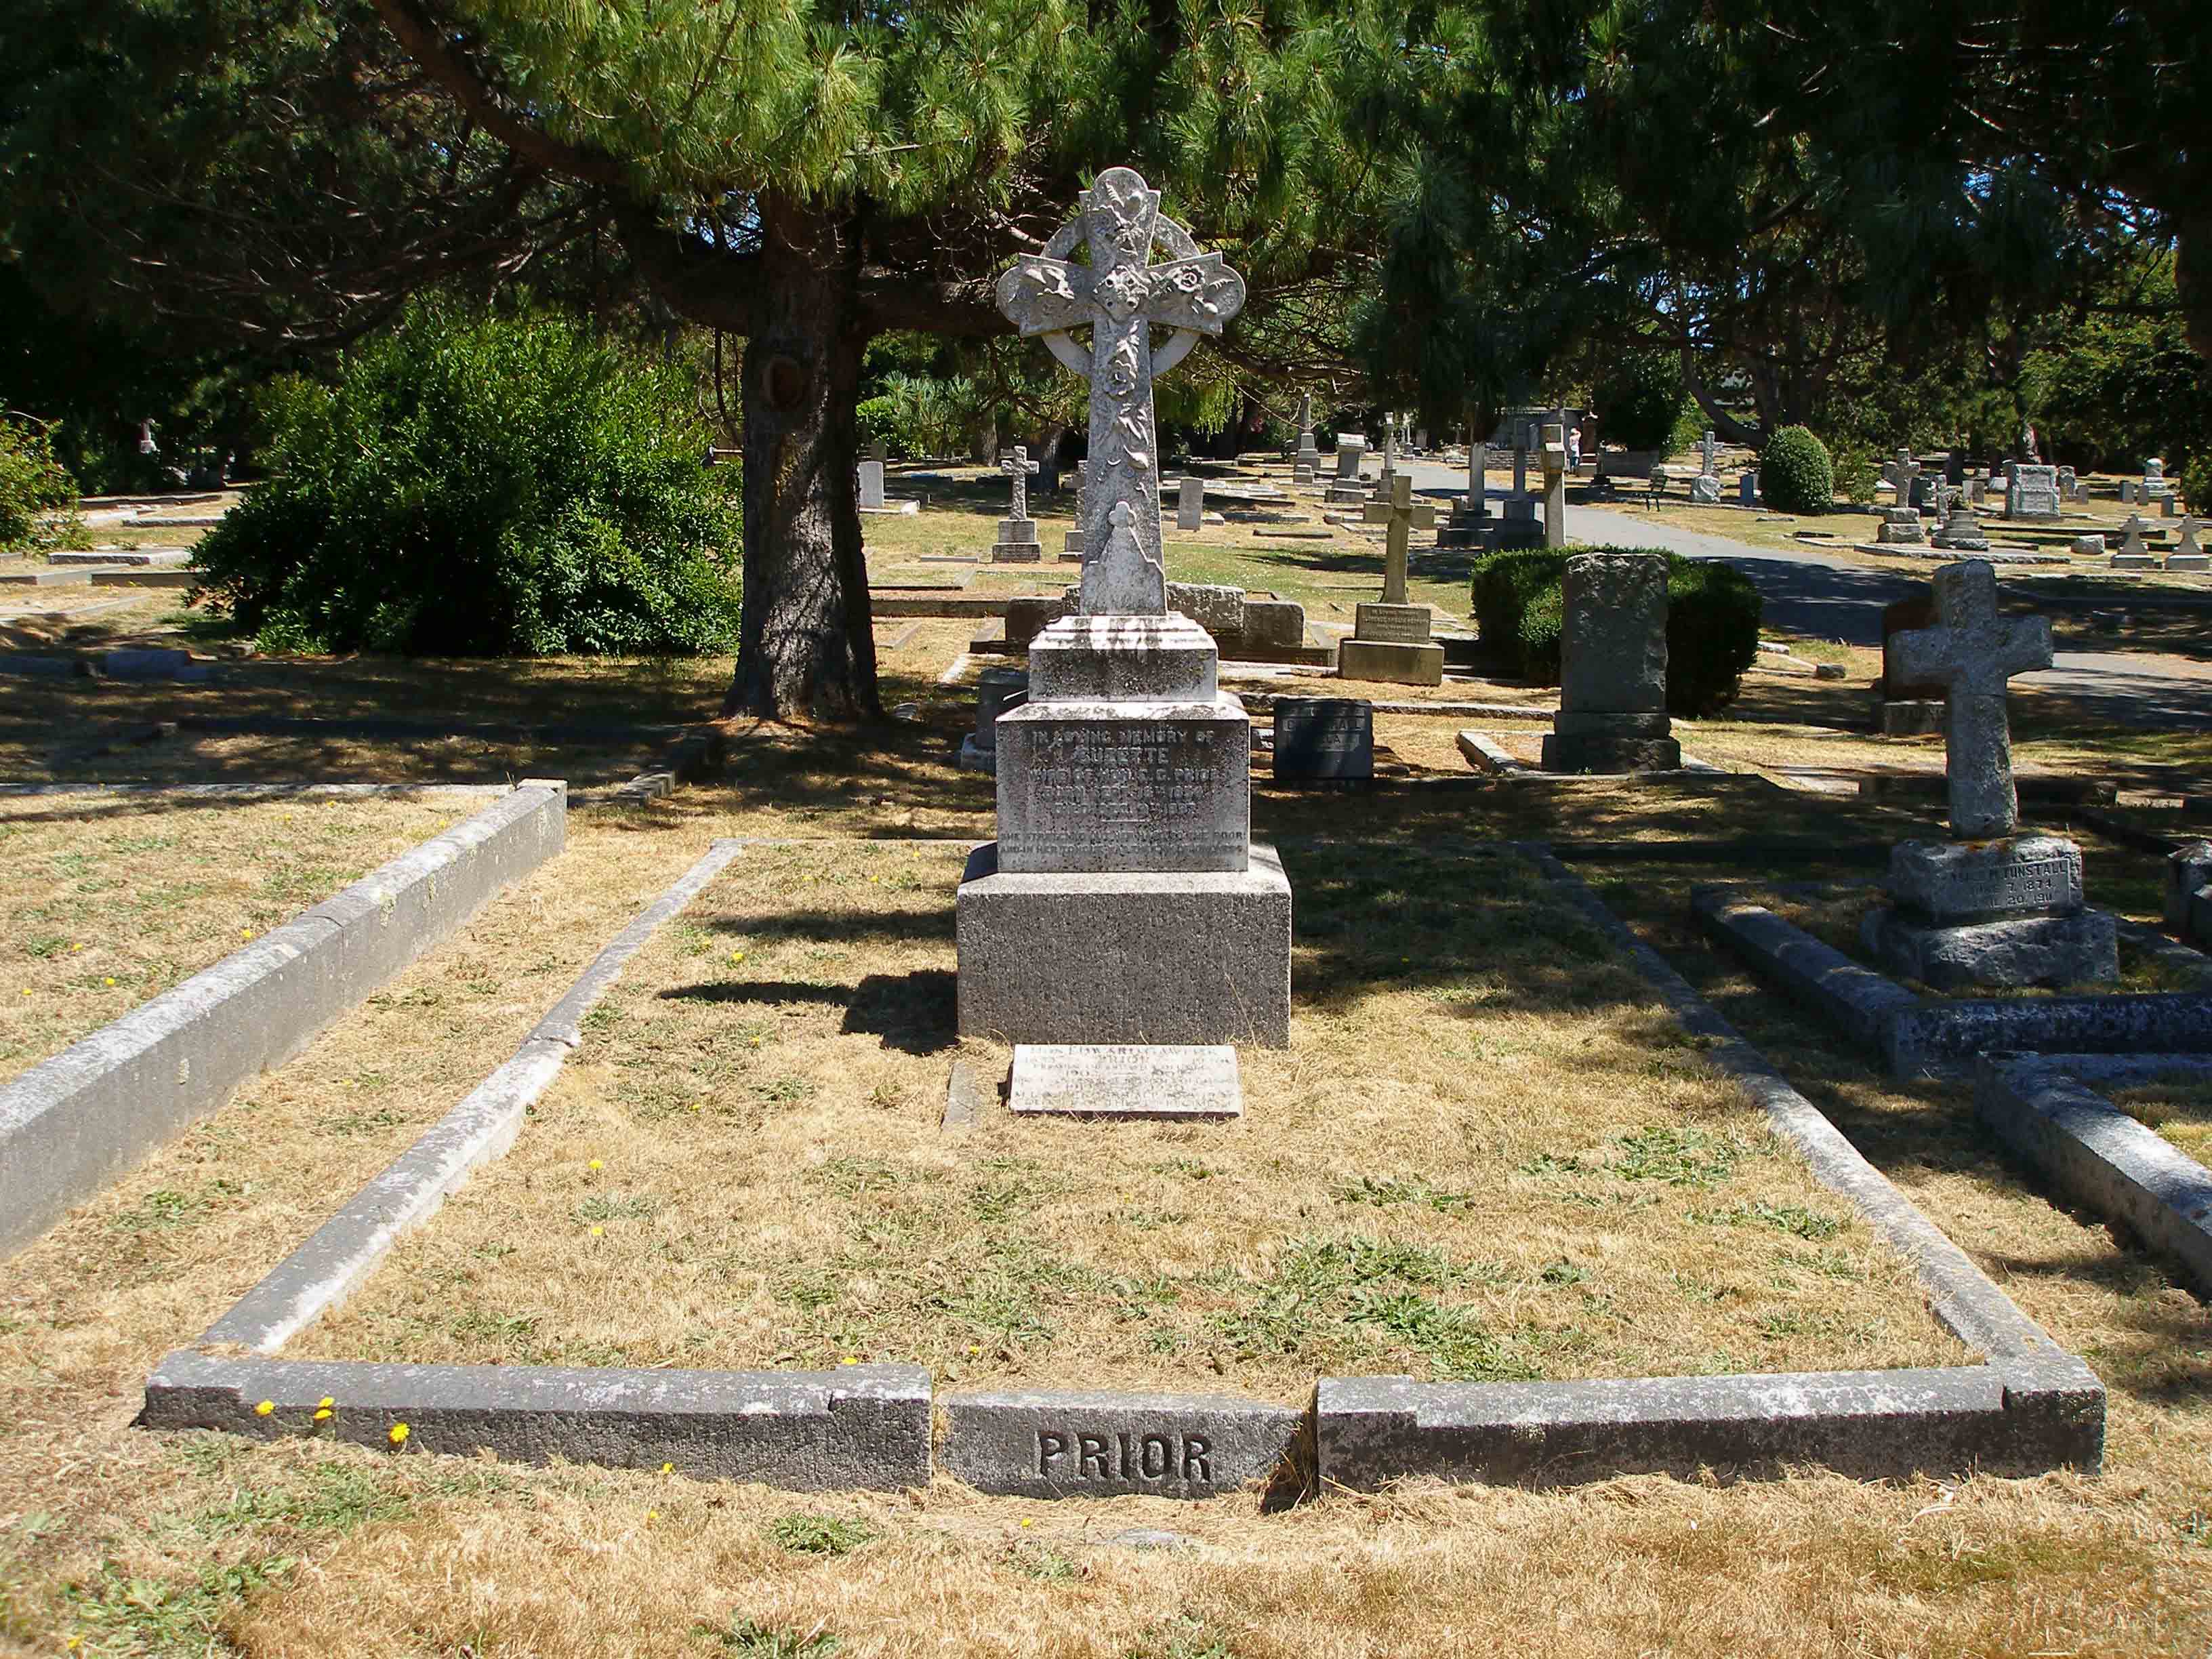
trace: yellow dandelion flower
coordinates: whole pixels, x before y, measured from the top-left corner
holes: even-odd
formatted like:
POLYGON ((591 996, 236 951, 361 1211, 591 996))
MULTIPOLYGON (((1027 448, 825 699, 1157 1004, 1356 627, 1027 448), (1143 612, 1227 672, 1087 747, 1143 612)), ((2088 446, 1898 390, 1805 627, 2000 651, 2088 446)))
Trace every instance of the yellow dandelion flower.
POLYGON ((33 995, 34 991, 30 988, 23 988, 21 994, 24 996, 28 997, 33 995))
POLYGON ((1033 1526, 1033 1519, 1030 1517, 1023 1517, 1020 1522, 1020 1527, 1028 1528, 1033 1526))
POLYGON ((274 1401, 264 1400, 258 1403, 254 1408, 257 1414, 264 1417, 272 1413, 276 1408, 274 1401))
POLYGON ((691 1103, 689 1109, 695 1114, 702 1110, 703 1102, 696 1101, 691 1103))
POLYGON ((847 1365, 854 1365, 860 1363, 858 1357, 848 1355, 842 1358, 841 1364, 847 1365))
POLYGON ((391 1444, 396 1447, 403 1445, 409 1437, 410 1431, 409 1425, 404 1422, 394 1423, 388 1431, 387 1437, 391 1444))
POLYGON ((325 1407, 318 1408, 313 1413, 313 1421, 321 1422, 330 1420, 334 1414, 331 1408, 325 1407))
MULTIPOLYGON (((759 1036, 754 1036, 750 1038, 750 1046, 756 1048, 761 1046, 762 1039, 759 1036)), ((25 994, 30 994, 27 990, 25 994)))
POLYGON ((967 1353, 971 1357, 979 1356, 981 1351, 979 1346, 972 1345, 967 1348, 967 1353))
POLYGON ((730 953, 729 960, 732 963, 742 963, 745 957, 745 953, 742 951, 736 951, 730 953))
POLYGON ((591 1171, 598 1171, 603 1169, 603 1161, 598 1158, 594 1158, 589 1161, 587 1167, 591 1171))
POLYGON ((318 1403, 319 1408, 326 1409, 332 1408, 335 1403, 333 1396, 325 1396, 319 1400, 318 1403))
POLYGON ((114 987, 117 983, 117 980, 113 975, 104 976, 103 984, 107 987, 114 987))
POLYGON ((250 940, 255 937, 254 931, 250 928, 241 927, 240 932, 241 939, 250 940))
POLYGON ((645 1519, 647 1522, 657 1521, 658 1514, 656 1510, 648 1510, 645 1514, 645 1519))
POLYGON ((661 1466, 660 1472, 664 1474, 673 1474, 673 1462, 665 1462, 661 1466))
POLYGON ((81 942, 72 944, 71 949, 73 953, 82 951, 87 947, 81 942))
POLYGON ((604 1229, 601 1225, 594 1224, 589 1230, 591 1237, 599 1237, 603 1236, 604 1229))

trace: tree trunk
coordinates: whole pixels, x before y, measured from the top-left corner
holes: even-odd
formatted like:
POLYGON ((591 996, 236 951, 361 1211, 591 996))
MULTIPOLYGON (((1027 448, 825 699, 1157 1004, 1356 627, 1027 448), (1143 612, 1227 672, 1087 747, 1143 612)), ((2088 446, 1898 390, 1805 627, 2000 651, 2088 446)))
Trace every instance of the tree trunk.
POLYGON ((754 324, 742 363, 744 549, 740 655, 723 714, 849 720, 880 717, 872 619, 857 496, 857 392, 867 327, 858 295, 858 246, 842 222, 764 203, 762 263, 754 324))
MULTIPOLYGON (((1758 449, 1762 447, 1765 433, 1759 428, 1747 426, 1721 409, 1698 369, 1690 349, 1685 345, 1679 355, 1686 388, 1711 422, 1717 441, 1758 449)), ((1755 368, 1752 375, 1755 403, 1762 403, 1759 377, 1755 368)))

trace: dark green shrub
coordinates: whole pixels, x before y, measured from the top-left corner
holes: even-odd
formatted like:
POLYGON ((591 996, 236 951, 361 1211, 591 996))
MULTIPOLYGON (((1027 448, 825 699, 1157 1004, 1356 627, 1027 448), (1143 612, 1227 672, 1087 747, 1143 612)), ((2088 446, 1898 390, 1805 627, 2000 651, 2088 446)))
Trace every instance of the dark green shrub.
POLYGON ((349 356, 333 387, 295 379, 277 383, 267 398, 269 477, 199 544, 197 558, 215 604, 274 649, 354 649, 434 654, 656 653, 730 648, 737 640, 742 518, 737 466, 702 467, 709 437, 678 377, 625 356, 564 319, 465 317, 427 305, 412 311, 394 333, 349 356))
POLYGON ((1783 428, 1770 437, 1759 458, 1759 487, 1765 504, 1779 513, 1820 514, 1832 508, 1835 488, 1834 475, 1829 453, 1818 436, 1802 425, 1783 428))
POLYGON ((2212 448, 2185 459, 2178 475, 2181 493, 2189 509, 2198 515, 2212 514, 2212 448))
MULTIPOLYGON (((1662 450, 1672 453, 1687 407, 1694 412, 1695 404, 1687 398, 1678 353, 1666 349, 1628 349, 1617 354, 1593 390, 1592 401, 1603 442, 1631 450, 1662 450)), ((1692 431, 1689 441, 1694 442, 1700 428, 1692 431)))
MULTIPOLYGON (((1670 713, 1697 715, 1724 706, 1736 696, 1741 675, 1755 661, 1762 601, 1749 578, 1726 564, 1668 555, 1668 705, 1670 713)), ((1559 683, 1563 578, 1568 553, 1536 548, 1486 555, 1477 565, 1473 577, 1473 606, 1480 639, 1498 652, 1510 673, 1539 684, 1559 683)), ((1650 550, 1600 548, 1576 551, 1647 551, 1650 550)))
POLYGON ((73 480, 53 454, 51 432, 40 425, 0 416, 0 551, 40 550, 64 544, 80 526, 76 514, 78 495, 73 480))

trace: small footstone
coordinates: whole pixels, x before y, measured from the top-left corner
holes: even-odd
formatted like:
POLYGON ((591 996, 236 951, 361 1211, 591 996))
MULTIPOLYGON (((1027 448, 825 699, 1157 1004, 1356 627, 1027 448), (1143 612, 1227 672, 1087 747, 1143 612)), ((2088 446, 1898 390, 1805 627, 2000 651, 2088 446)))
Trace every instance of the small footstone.
POLYGON ((1228 1045, 1017 1044, 1014 1053, 1009 1106, 1016 1116, 1042 1115, 1134 1119, 1226 1119, 1242 1115, 1241 1089, 1235 1049, 1228 1045))

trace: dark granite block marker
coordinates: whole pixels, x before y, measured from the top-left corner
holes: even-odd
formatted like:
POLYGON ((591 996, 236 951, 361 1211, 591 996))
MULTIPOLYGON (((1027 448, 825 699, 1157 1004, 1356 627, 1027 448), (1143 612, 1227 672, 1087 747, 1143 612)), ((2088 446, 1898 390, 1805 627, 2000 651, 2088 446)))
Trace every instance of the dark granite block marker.
POLYGON ((1373 704, 1364 699, 1279 698, 1274 706, 1273 775, 1278 781, 1369 779, 1373 776, 1373 704))
POLYGON ((939 1449, 939 1468, 982 1492, 1041 1498, 1133 1494, 1200 1499, 1291 1475, 1305 1412, 1231 1396, 1097 1392, 963 1393, 945 1397, 947 1430, 939 1449))

